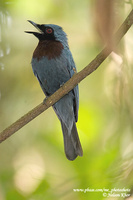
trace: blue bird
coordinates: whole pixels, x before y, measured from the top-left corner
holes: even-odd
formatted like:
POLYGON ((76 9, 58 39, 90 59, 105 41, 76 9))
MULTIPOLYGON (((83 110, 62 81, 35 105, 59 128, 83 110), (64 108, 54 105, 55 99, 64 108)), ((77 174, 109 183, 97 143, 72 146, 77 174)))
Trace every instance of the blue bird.
MULTIPOLYGON (((69 48, 66 34, 60 26, 52 24, 37 24, 29 20, 30 23, 39 30, 39 32, 25 31, 28 33, 32 34, 39 39, 39 43, 34 51, 31 64, 34 74, 37 78, 44 93, 47 97, 51 95, 73 76, 74 72, 76 69, 71 52, 69 48)), ((63 134, 64 142, 64 146, 66 157, 70 160, 74 160, 78 155, 82 157, 83 153, 76 126, 75 122, 76 123, 78 119, 79 97, 78 84, 74 89, 67 94, 56 103, 52 106, 61 123, 63 134)))

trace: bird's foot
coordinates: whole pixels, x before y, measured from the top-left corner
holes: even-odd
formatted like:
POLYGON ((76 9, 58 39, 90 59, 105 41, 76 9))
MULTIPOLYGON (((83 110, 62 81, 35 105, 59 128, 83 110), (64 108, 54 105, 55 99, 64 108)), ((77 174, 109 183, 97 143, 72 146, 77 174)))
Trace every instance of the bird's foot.
POLYGON ((62 82, 64 83, 60 84, 60 88, 61 87, 66 83, 62 82))
POLYGON ((43 99, 43 105, 46 104, 46 101, 48 97, 45 97, 44 101, 43 99))
POLYGON ((74 74, 78 73, 77 72, 75 68, 73 68, 74 74))

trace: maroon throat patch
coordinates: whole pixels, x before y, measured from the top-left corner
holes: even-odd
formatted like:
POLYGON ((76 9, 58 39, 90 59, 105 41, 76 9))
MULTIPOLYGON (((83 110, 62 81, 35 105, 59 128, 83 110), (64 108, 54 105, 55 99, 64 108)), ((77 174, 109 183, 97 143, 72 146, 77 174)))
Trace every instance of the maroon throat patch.
POLYGON ((46 56, 44 57, 47 57, 49 60, 52 59, 56 58, 60 56, 63 49, 64 48, 62 44, 60 43, 62 42, 50 40, 40 40, 33 54, 33 58, 37 58, 38 62, 42 57, 46 56))

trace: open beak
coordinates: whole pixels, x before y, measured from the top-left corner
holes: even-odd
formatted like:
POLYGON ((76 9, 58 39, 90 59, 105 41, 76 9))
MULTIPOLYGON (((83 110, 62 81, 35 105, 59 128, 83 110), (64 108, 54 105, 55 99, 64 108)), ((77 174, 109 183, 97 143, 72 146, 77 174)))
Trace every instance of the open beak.
POLYGON ((24 32, 35 35, 37 38, 41 38, 39 37, 44 33, 42 29, 42 25, 34 23, 33 21, 29 20, 27 21, 30 22, 35 28, 39 30, 39 32, 27 31, 24 32))

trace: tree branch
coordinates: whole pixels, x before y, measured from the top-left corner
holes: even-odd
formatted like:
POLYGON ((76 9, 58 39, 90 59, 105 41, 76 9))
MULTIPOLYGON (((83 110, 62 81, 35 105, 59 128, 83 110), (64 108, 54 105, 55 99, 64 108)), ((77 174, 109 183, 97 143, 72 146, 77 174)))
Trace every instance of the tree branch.
MULTIPOLYGON (((54 94, 47 98, 44 104, 42 103, 40 104, 29 112, 19 119, 14 123, 0 133, 0 143, 5 140, 28 123, 31 121, 47 109, 54 104, 66 94, 70 91, 80 82, 98 68, 101 64, 108 56, 113 50, 113 49, 108 48, 108 44, 96 57, 96 58, 82 70, 78 73, 75 73, 72 78, 68 81, 57 91, 54 94)), ((129 29, 133 23, 133 9, 120 27, 114 36, 115 45, 116 44, 120 43, 119 42, 129 29)))

